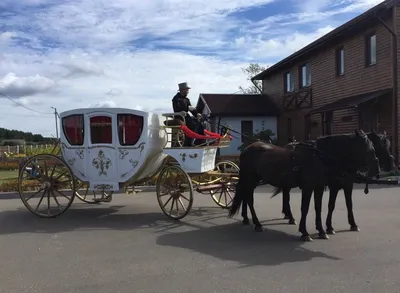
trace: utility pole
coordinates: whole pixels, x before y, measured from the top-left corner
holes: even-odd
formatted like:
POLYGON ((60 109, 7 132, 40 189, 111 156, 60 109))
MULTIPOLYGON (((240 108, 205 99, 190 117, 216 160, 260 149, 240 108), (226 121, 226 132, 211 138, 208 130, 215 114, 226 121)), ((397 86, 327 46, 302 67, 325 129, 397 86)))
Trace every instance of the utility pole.
POLYGON ((50 107, 53 109, 54 109, 55 120, 56 132, 56 138, 59 139, 58 128, 58 113, 56 108, 54 107, 50 107))

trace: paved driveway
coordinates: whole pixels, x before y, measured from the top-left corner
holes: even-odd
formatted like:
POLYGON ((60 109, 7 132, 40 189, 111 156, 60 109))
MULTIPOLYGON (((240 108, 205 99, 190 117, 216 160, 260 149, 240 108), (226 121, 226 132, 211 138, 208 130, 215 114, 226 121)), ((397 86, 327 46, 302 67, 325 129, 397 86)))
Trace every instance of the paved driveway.
MULTIPOLYGON (((93 206, 76 202, 69 211, 55 219, 39 219, 23 208, 23 203, 9 195, 0 195, 0 245, 1 251, 0 274, 0 292, 64 292, 109 293, 126 292, 132 293, 147 292, 168 293, 172 292, 199 293, 223 292, 298 293, 351 292, 370 293, 400 292, 400 188, 371 189, 369 195, 363 195, 361 186, 355 193, 354 198, 356 220, 361 232, 349 232, 343 196, 340 192, 333 224, 338 233, 327 240, 316 240, 310 243, 300 243, 296 226, 288 226, 281 216, 281 196, 271 199, 266 187, 257 189, 256 200, 256 209, 266 229, 263 233, 254 233, 250 227, 241 226, 239 217, 227 219, 225 211, 215 207, 211 199, 197 193, 192 213, 179 223, 170 221, 161 213, 154 193, 148 192, 133 196, 115 195, 112 203, 93 206)), ((292 207, 298 221, 300 212, 300 194, 295 190, 292 194, 292 207)), ((313 208, 309 215, 309 231, 315 233, 313 208)), ((325 192, 323 217, 326 213, 328 192, 325 192)))

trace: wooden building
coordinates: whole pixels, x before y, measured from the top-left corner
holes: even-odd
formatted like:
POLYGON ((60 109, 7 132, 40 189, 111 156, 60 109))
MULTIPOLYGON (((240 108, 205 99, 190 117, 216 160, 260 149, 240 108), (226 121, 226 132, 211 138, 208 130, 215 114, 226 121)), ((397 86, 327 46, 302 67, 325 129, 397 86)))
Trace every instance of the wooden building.
POLYGON ((281 109, 281 114, 278 120, 278 138, 281 143, 286 143, 293 135, 298 140, 317 137, 324 134, 347 133, 360 128, 366 131, 374 130, 380 132, 386 131, 390 137, 394 154, 398 159, 398 137, 399 133, 398 120, 398 85, 399 73, 398 58, 399 52, 397 35, 400 31, 400 0, 388 0, 381 3, 346 23, 252 78, 252 80, 262 80, 262 91, 272 99, 281 109))

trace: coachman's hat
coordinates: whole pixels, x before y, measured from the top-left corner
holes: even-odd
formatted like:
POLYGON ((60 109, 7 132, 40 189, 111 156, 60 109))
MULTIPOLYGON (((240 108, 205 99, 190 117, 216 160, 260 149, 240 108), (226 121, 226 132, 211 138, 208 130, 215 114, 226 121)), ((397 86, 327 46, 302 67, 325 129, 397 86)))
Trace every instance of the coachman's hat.
POLYGON ((187 82, 183 82, 183 83, 178 84, 179 90, 190 89, 192 89, 188 86, 187 82))

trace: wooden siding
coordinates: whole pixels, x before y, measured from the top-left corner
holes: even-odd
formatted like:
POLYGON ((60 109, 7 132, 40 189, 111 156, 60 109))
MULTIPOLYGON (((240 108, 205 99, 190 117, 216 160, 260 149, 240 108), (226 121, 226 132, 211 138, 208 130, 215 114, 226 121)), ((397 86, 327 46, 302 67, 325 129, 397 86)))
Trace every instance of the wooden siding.
MULTIPOLYGON (((317 108, 323 105, 346 97, 392 87, 392 64, 391 35, 383 25, 376 24, 353 37, 337 43, 336 46, 321 51, 308 60, 301 60, 290 69, 294 76, 295 90, 299 90, 299 67, 306 62, 310 63, 311 79, 311 85, 313 93, 313 108, 317 108), (370 67, 365 67, 365 35, 372 31, 376 32, 377 54, 377 63, 370 67), (335 50, 340 46, 344 47, 345 72, 343 76, 336 76, 335 50)), ((298 141, 305 138, 305 126, 304 115, 312 109, 304 109, 288 112, 283 112, 278 122, 278 134, 280 143, 286 143, 288 139, 287 130, 287 123, 289 117, 292 122, 292 132, 298 141)), ((359 123, 358 112, 354 109, 348 109, 333 112, 333 133, 345 133, 353 131, 358 128, 359 123), (352 116, 345 123, 342 119, 346 116, 352 116)), ((284 94, 284 74, 288 70, 283 70, 277 74, 263 81, 263 91, 271 97, 279 107, 282 107, 282 98, 284 94)), ((391 115, 387 116, 391 106, 391 99, 386 99, 386 104, 380 107, 385 110, 380 114, 380 130, 386 130, 390 135, 392 131, 391 122, 391 115)), ((311 121, 315 122, 311 128, 311 138, 315 138, 322 134, 322 122, 320 114, 311 115, 311 121)), ((393 23, 391 17, 383 20, 391 27, 393 23)), ((398 27, 400 32, 400 12, 398 12, 398 27)))

